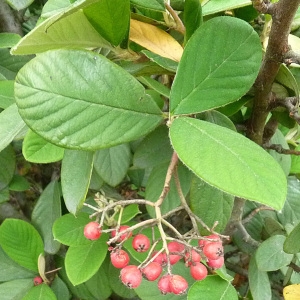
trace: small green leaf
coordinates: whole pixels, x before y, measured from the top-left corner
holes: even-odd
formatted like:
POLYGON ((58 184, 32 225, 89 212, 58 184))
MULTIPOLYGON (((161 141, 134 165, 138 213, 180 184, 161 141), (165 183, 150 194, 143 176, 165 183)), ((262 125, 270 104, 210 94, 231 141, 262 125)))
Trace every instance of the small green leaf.
POLYGON ((45 189, 40 196, 32 212, 32 221, 33 223, 39 231, 43 239, 44 243, 44 248, 47 253, 54 254, 58 251, 60 247, 60 243, 54 240, 52 232, 52 228, 55 221, 57 219, 61 216, 61 203, 60 196, 61 198, 60 186, 57 181, 52 181, 45 189))
POLYGON ((282 208, 286 197, 286 178, 281 168, 272 157, 256 144, 251 141, 240 134, 226 128, 210 123, 199 120, 186 117, 182 117, 174 120, 171 125, 170 130, 170 136, 171 142, 180 159, 199 177, 211 185, 227 193, 247 199, 265 204, 279 210, 282 208))
POLYGON ((8 185, 12 179, 15 171, 16 163, 15 153, 12 147, 8 145, 8 147, 1 151, 0 154, 0 167, 1 165, 0 172, 0 190, 1 190, 8 186, 8 185))
POLYGON ((94 153, 85 151, 73 150, 66 150, 64 156, 62 163, 61 172, 61 178, 62 192, 65 203, 67 208, 70 213, 76 214, 82 206, 85 200, 89 185, 92 172, 93 164, 94 153))
POLYGON ((152 52, 147 50, 140 51, 151 60, 163 68, 173 73, 176 73, 178 66, 178 62, 175 62, 175 61, 161 56, 152 52))
POLYGON ((1 81, 0 82, 0 108, 5 109, 11 105, 15 102, 14 97, 14 81, 12 80, 3 80, 1 81))
POLYGON ((293 254, 288 254, 284 252, 283 247, 286 237, 281 235, 275 235, 264 241, 258 248, 255 255, 257 266, 260 271, 275 271, 289 264, 293 258, 293 254))
POLYGON ((237 300, 238 296, 237 292, 230 282, 226 281, 222 279, 218 276, 207 276, 204 280, 200 281, 196 281, 191 287, 188 292, 188 295, 187 299, 192 300, 198 300, 200 296, 207 300, 214 300, 218 299, 223 300, 237 300))
MULTIPOLYGON (((298 155, 292 155, 291 160, 291 166, 290 173, 293 174, 300 174, 300 156, 298 155)), ((296 151, 300 151, 300 145, 298 145, 295 149, 296 151)))
POLYGON ((183 14, 184 24, 186 29, 185 36, 185 45, 197 28, 201 25, 203 21, 202 12, 202 8, 201 4, 199 0, 185 0, 184 5, 184 10, 183 14))
POLYGON ((14 10, 18 10, 18 11, 26 8, 35 0, 6 0, 6 1, 14 10))
POLYGON ((21 36, 17 34, 11 33, 0 33, 0 48, 10 48, 16 44, 21 38, 21 36))
POLYGON ((208 122, 213 123, 220 126, 225 127, 234 131, 236 131, 236 128, 233 122, 227 117, 223 114, 218 111, 212 110, 210 111, 204 112, 200 114, 200 119, 208 122))
POLYGON ((32 129, 47 140, 59 146, 76 149, 91 150, 110 147, 137 139, 153 130, 163 119, 162 113, 154 101, 146 95, 143 86, 133 77, 124 70, 104 57, 93 52, 74 50, 57 50, 40 54, 24 67, 18 74, 15 86, 15 95, 20 114, 32 129), (41 72, 48 75, 41 77, 37 75, 41 72), (68 68, 63 67, 68 64, 68 68))
POLYGON ((228 0, 224 1, 214 0, 205 0, 201 2, 205 2, 203 8, 203 15, 215 14, 216 13, 237 8, 238 8, 253 4, 251 0, 228 0))
POLYGON ((28 292, 22 299, 23 300, 46 300, 44 299, 51 300, 57 300, 57 299, 54 293, 48 285, 44 284, 41 284, 37 286, 31 288, 28 292))
POLYGON ((14 219, 5 219, 0 228, 0 242, 1 246, 8 256, 20 265, 30 270, 34 271, 38 271, 38 259, 39 255, 44 253, 44 247, 43 242, 41 237, 35 228, 30 224, 22 220, 14 219))
POLYGON ((64 154, 64 149, 55 145, 50 143, 40 136, 29 129, 23 141, 23 146, 22 151, 24 156, 27 161, 37 163, 49 163, 58 161, 62 159, 64 154))
POLYGON ((12 191, 19 191, 17 192, 28 190, 30 187, 30 185, 27 179, 24 177, 20 175, 16 174, 15 173, 10 183, 9 184, 9 189, 12 191))
POLYGON ((173 151, 168 138, 168 129, 165 125, 161 125, 143 139, 137 148, 134 154, 133 159, 133 165, 138 168, 151 168, 157 165, 162 163, 169 162, 171 158, 173 151))
POLYGON ((0 270, 1 268, 0 277, 0 282, 9 281, 19 279, 29 278, 33 279, 36 275, 38 273, 36 273, 24 268, 11 259, 5 253, 0 246, 0 270))
POLYGON ((57 300, 69 300, 70 298, 70 293, 67 286, 63 280, 60 277, 56 276, 54 280, 51 283, 51 288, 54 293, 56 296, 57 300))
POLYGON ((18 134, 26 127, 27 127, 23 120, 19 114, 16 104, 13 104, 0 113, 0 150, 1 151, 9 145, 17 135, 18 134))
POLYGON ((68 0, 50 0, 52 1, 47 1, 43 7, 41 15, 41 17, 45 19, 62 12, 66 10, 71 4, 72 1, 68 0))
POLYGON ((300 222, 298 225, 294 227, 294 228, 287 237, 284 243, 283 248, 283 249, 286 253, 295 254, 299 252, 300 252, 300 238, 299 240, 300 234, 300 222))
POLYGON ((107 235, 102 234, 99 240, 93 241, 89 241, 89 243, 82 245, 74 246, 70 246, 68 250, 66 255, 65 262, 66 271, 70 281, 73 285, 77 285, 86 281, 92 277, 97 271, 105 258, 107 251, 108 246, 106 245, 107 235))
MULTIPOLYGON (((124 208, 122 213, 121 224, 124 224, 128 222, 133 219, 136 215, 140 214, 142 212, 139 210, 139 206, 136 204, 133 204, 129 205, 124 208)), ((119 216, 119 212, 115 217, 116 222, 117 221, 119 216)))
POLYGON ((231 215, 232 210, 234 202, 234 196, 225 193, 217 189, 194 176, 191 187, 190 194, 190 206, 193 212, 211 228, 217 220, 218 224, 215 228, 217 232, 222 232, 227 224, 231 215))
POLYGON ((261 46, 259 38, 257 34, 249 24, 239 19, 230 17, 216 17, 206 22, 197 29, 185 47, 171 91, 170 102, 170 108, 173 115, 197 113, 222 106, 237 100, 247 92, 253 84, 259 70, 261 59, 261 46))
POLYGON ((85 237, 83 233, 84 231, 84 226, 91 221, 88 214, 84 213, 78 213, 76 217, 72 214, 66 214, 59 218, 54 222, 53 228, 53 232, 54 238, 63 244, 69 246, 74 246, 84 244, 88 244, 89 242, 85 237))
MULTIPOLYGON (((153 202, 157 201, 162 191, 167 171, 169 164, 169 162, 158 165, 152 169, 151 173, 147 182, 146 189, 145 198, 153 202)), ((170 185, 170 189, 166 197, 163 202, 161 209, 162 215, 177 207, 181 204, 180 200, 175 183, 174 178, 172 178, 170 185)), ((182 190, 185 196, 187 194, 190 188, 191 178, 191 173, 186 167, 179 163, 178 170, 178 174, 180 181, 182 190)), ((155 212, 153 208, 147 205, 147 210, 151 217, 155 217, 155 212)))
POLYGON ((156 91, 160 94, 168 98, 169 98, 170 92, 169 88, 168 88, 164 85, 156 80, 148 76, 142 76, 137 78, 139 81, 148 87, 156 91))
POLYGON ((85 15, 90 22, 99 33, 103 37, 113 45, 118 46, 122 41, 128 33, 130 20, 130 0, 102 0, 87 7, 83 11, 85 15))
POLYGON ((95 170, 106 183, 112 186, 115 186, 121 182, 124 178, 126 174, 130 164, 131 160, 131 153, 130 148, 128 144, 122 144, 117 146, 105 149, 99 150, 95 153, 94 166, 95 170))
POLYGON ((144 8, 149 9, 160 11, 165 11, 164 1, 162 0, 130 0, 130 2, 134 5, 139 6, 144 8))
POLYGON ((262 299, 267 300, 271 300, 272 298, 272 294, 271 290, 270 281, 267 272, 259 270, 256 263, 255 256, 252 256, 249 265, 248 273, 249 275, 249 282, 251 293, 253 300, 260 300, 262 299))
POLYGON ((33 287, 33 278, 29 279, 19 279, 5 282, 0 284, 0 290, 1 300, 13 300, 11 299, 18 300, 22 300, 24 295, 33 287))

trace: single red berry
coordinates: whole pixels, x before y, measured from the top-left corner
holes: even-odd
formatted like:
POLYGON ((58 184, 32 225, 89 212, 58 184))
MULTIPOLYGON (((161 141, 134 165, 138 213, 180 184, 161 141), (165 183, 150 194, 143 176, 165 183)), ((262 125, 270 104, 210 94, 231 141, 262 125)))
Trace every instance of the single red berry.
MULTIPOLYGON (((111 236, 114 237, 118 234, 117 233, 124 231, 130 227, 131 226, 123 225, 121 227, 120 225, 118 232, 115 230, 114 230, 111 232, 111 236)), ((123 234, 122 234, 118 240, 116 241, 119 242, 120 242, 131 237, 132 236, 132 232, 128 232, 123 234)))
MULTIPOLYGON (((203 240, 199 240, 198 243, 200 248, 201 248, 202 250, 205 245, 206 244, 211 242, 213 241, 203 240)), ((221 241, 220 237, 216 234, 211 234, 213 235, 205 236, 205 238, 218 240, 220 243, 221 241)))
POLYGON ((129 288, 136 288, 141 284, 142 280, 142 275, 140 270, 134 265, 129 265, 120 270, 122 271, 120 273, 120 278, 124 285, 125 285, 129 288))
POLYGON ((172 275, 167 274, 163 276, 159 279, 158 283, 158 287, 162 294, 164 294, 164 295, 171 292, 170 285, 170 281, 172 277, 172 275))
POLYGON ((92 240, 96 240, 100 238, 101 234, 101 228, 99 228, 99 223, 95 222, 89 222, 89 223, 85 225, 84 230, 84 236, 88 239, 92 240))
MULTIPOLYGON (((159 263, 161 266, 165 266, 167 263, 167 257, 165 252, 161 253, 152 261, 159 263)), ((152 257, 154 257, 157 253, 157 251, 154 251, 152 257)))
POLYGON ((191 251, 187 251, 185 254, 185 258, 186 266, 192 266, 190 265, 194 262, 200 262, 201 260, 201 255, 193 249, 191 251), (190 257, 191 254, 191 259, 190 257))
POLYGON ((141 269, 142 274, 144 278, 150 281, 154 281, 155 280, 159 277, 162 272, 162 267, 159 263, 155 262, 150 262, 147 266, 141 269))
POLYGON ((33 282, 35 286, 39 285, 43 283, 43 279, 39 276, 36 276, 33 280, 33 282))
POLYGON ((137 234, 133 239, 132 244, 133 248, 138 252, 143 252, 147 251, 150 247, 150 241, 148 237, 142 234, 137 234))
POLYGON ((188 283, 187 282, 182 276, 178 275, 172 275, 171 279, 170 280, 170 291, 175 294, 177 295, 179 294, 183 294, 187 291, 188 287, 188 283))
POLYGON ((194 263, 190 266, 190 273, 192 277, 196 280, 202 280, 206 278, 208 273, 207 269, 202 263, 198 262, 194 263))
MULTIPOLYGON (((184 249, 185 251, 185 246, 182 244, 175 241, 170 241, 167 246, 170 253, 183 253, 184 249)), ((170 254, 169 256, 170 264, 172 265, 177 263, 182 257, 181 255, 177 254, 170 254)))
POLYGON ((203 249, 203 253, 207 258, 207 259, 211 260, 215 260, 224 255, 223 251, 223 247, 221 243, 215 242, 210 242, 205 245, 203 249))
POLYGON ((224 264, 224 257, 222 256, 217 259, 215 260, 209 260, 208 258, 207 265, 213 269, 220 269, 224 264))
POLYGON ((117 268, 123 268, 128 265, 128 264, 130 260, 129 256, 126 251, 118 249, 118 250, 112 252, 110 255, 112 265, 117 268))

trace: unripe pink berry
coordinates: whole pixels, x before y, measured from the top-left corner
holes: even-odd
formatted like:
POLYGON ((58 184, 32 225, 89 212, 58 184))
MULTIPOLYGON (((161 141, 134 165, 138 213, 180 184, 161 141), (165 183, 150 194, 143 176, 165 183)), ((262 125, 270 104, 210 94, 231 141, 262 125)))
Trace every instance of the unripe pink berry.
POLYGON ((117 268, 123 268, 128 265, 128 264, 130 260, 129 256, 126 251, 118 249, 117 250, 112 252, 110 255, 112 265, 117 268))
POLYGON ((33 282, 35 286, 39 285, 43 283, 43 279, 39 276, 36 276, 33 280, 33 282))
POLYGON ((88 239, 92 240, 96 240, 100 238, 101 234, 101 228, 99 228, 99 223, 95 222, 89 222, 89 223, 85 225, 84 230, 84 236, 88 239))
POLYGON ((172 275, 167 274, 163 276, 159 279, 158 283, 158 287, 162 294, 164 294, 164 295, 171 292, 170 286, 170 282, 172 275))
POLYGON ((187 291, 188 287, 188 283, 187 282, 182 276, 178 275, 172 275, 171 279, 170 280, 170 291, 175 294, 177 295, 179 294, 183 294, 187 291))
MULTIPOLYGON (((114 229, 111 233, 111 236, 114 237, 119 233, 123 231, 124 231, 130 227, 126 225, 122 225, 121 227, 120 225, 118 232, 115 230, 114 229)), ((132 232, 128 232, 123 234, 122 234, 118 240, 116 241, 119 242, 120 242, 131 237, 132 236, 132 232)))
POLYGON ((150 247, 151 244, 149 238, 146 236, 142 234, 137 234, 133 239, 132 244, 133 248, 138 252, 143 252, 147 251, 150 247))
POLYGON ((213 269, 220 269, 224 264, 224 257, 222 256, 217 259, 215 260, 209 260, 208 258, 207 265, 213 269))
POLYGON ((120 278, 124 285, 125 285, 129 288, 136 288, 141 284, 142 280, 142 275, 140 270, 134 265, 129 265, 120 270, 122 271, 120 273, 120 278))
MULTIPOLYGON (((175 241, 170 241, 167 246, 170 253, 175 252, 181 253, 183 254, 184 249, 185 251, 185 246, 182 244, 175 241)), ((169 256, 170 264, 172 265, 178 262, 182 257, 181 255, 177 254, 170 254, 169 256)))
POLYGON ((150 281, 154 281, 155 280, 159 277, 162 272, 162 267, 159 263, 155 262, 150 262, 147 266, 141 269, 142 274, 144 278, 150 281))
POLYGON ((202 263, 198 262, 194 263, 193 262, 191 266, 190 267, 190 273, 192 277, 196 280, 202 280, 206 278, 208 273, 207 269, 202 263))

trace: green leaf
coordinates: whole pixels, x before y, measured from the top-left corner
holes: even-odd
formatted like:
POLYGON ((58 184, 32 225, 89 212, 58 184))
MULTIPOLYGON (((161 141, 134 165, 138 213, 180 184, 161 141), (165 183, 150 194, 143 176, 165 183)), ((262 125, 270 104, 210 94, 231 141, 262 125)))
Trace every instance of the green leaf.
POLYGON ((234 131, 236 131, 236 128, 233 122, 227 117, 218 111, 212 110, 210 111, 204 112, 200 114, 200 119, 208 122, 213 123, 220 126, 225 127, 234 131))
MULTIPOLYGON (((123 209, 121 220, 121 224, 124 224, 128 222, 133 219, 136 215, 140 214, 142 212, 139 210, 139 206, 136 204, 132 204, 127 206, 123 209)), ((115 217, 116 222, 117 221, 119 216, 119 212, 115 217)))
POLYGON ((286 253, 295 254, 299 252, 300 252, 300 238, 299 240, 300 232, 300 223, 298 223, 298 225, 294 227, 294 228, 287 237, 284 243, 283 248, 283 249, 286 253))
MULTIPOLYGON (((292 155, 291 160, 291 166, 290 173, 295 174, 299 174, 300 172, 300 156, 298 155, 292 155)), ((300 145, 299 145, 293 150, 300 151, 300 145)))
POLYGON ((22 67, 32 58, 26 57, 28 56, 16 57, 11 55, 9 51, 10 50, 6 48, 4 49, 0 49, 0 78, 2 74, 6 80, 14 80, 17 73, 20 69, 22 67))
POLYGON ((283 251, 283 245, 285 241, 286 237, 281 235, 275 235, 266 240, 262 243, 260 245, 257 250, 255 255, 257 266, 260 271, 275 271, 289 264, 293 258, 293 254, 288 254, 283 251))
POLYGON ((259 38, 257 34, 249 24, 239 19, 230 17, 216 17, 206 22, 198 28, 186 45, 171 89, 170 104, 171 111, 173 115, 195 113, 204 111, 222 106, 237 100, 249 90, 257 76, 261 61, 261 46, 259 38))
POLYGON ((203 20, 202 13, 202 8, 201 4, 199 0, 186 0, 184 3, 184 9, 183 16, 185 28, 185 30, 186 28, 184 40, 185 40, 185 45, 187 42, 199 26, 202 25, 203 20))
POLYGON ((14 103, 14 81, 12 80, 2 80, 4 81, 0 81, 0 108, 4 109, 10 106, 10 105, 14 103))
POLYGON ((238 8, 253 4, 252 3, 252 1, 248 0, 229 0, 225 1, 213 0, 205 0, 201 2, 205 2, 203 6, 203 15, 215 14, 216 13, 237 8, 238 8))
POLYGON ((17 77, 15 89, 16 100, 21 115, 31 128, 47 140, 62 147, 90 150, 110 147, 136 139, 152 131, 162 120, 162 113, 152 99, 146 95, 143 86, 134 78, 121 68, 104 57, 88 51, 70 50, 59 50, 44 53, 36 57, 21 70, 17 77), (37 75, 41 72, 48 75, 41 77, 37 75))
POLYGON ((192 181, 190 193, 190 206, 193 212, 205 222, 208 226, 208 227, 212 228, 215 222, 218 221, 218 224, 215 228, 217 232, 223 232, 230 218, 234 202, 234 196, 225 193, 217 189, 198 178, 194 177, 192 181))
POLYGON ((13 33, 0 33, 0 48, 9 48, 13 46, 21 39, 20 35, 13 33))
POLYGON ((52 232, 52 228, 55 221, 57 219, 61 216, 61 203, 60 196, 61 198, 60 186, 57 181, 51 181, 47 186, 40 196, 32 212, 32 221, 33 223, 40 233, 43 239, 44 243, 44 248, 47 253, 53 254, 57 253, 60 247, 60 243, 54 240, 52 232))
POLYGON ((89 22, 80 8, 88 5, 96 1, 92 0, 90 1, 77 1, 66 10, 49 18, 37 26, 21 39, 18 44, 11 49, 11 54, 16 55, 33 54, 42 52, 53 49, 64 48, 96 48, 105 46, 110 47, 109 43, 102 38, 89 22))
POLYGON ((169 98, 170 92, 169 88, 164 85, 156 80, 148 76, 141 76, 137 78, 139 81, 148 87, 156 91, 160 94, 168 98, 169 98))
POLYGON ((248 273, 249 278, 249 282, 251 293, 253 300, 260 300, 262 299, 267 300, 271 300, 272 298, 272 294, 271 290, 270 281, 267 272, 259 270, 256 263, 255 256, 252 256, 249 265, 248 273))
POLYGON ((128 144, 122 144, 117 146, 106 149, 99 150, 95 153, 94 166, 95 170, 106 183, 112 186, 115 186, 121 182, 124 178, 126 174, 130 164, 131 160, 131 155, 130 148, 128 144))
POLYGON ((28 190, 30 188, 30 184, 26 178, 20 175, 16 174, 15 173, 12 179, 9 184, 9 189, 12 191, 16 191, 20 192, 28 190))
POLYGON ((38 259, 39 255, 44 253, 44 249, 43 242, 39 234, 35 228, 30 224, 22 220, 14 219, 5 219, 0 228, 0 242, 1 246, 8 256, 20 265, 30 270, 34 271, 38 271, 38 259))
POLYGON ((74 246, 70 246, 68 250, 66 255, 65 262, 66 271, 70 281, 73 285, 77 285, 86 281, 92 277, 97 271, 105 258, 107 251, 108 247, 106 243, 107 239, 107 235, 102 234, 100 239, 95 241, 89 241, 89 243, 82 245, 74 246))
POLYGON ((13 140, 26 126, 26 125, 23 120, 19 114, 16 104, 13 104, 0 113, 0 150, 1 151, 9 145, 13 140))
POLYGON ((0 167, 1 165, 0 172, 0 190, 1 190, 8 186, 13 177, 15 170, 16 164, 16 160, 15 153, 12 147, 10 145, 0 152, 0 167))
POLYGON ((64 157, 62 161, 61 174, 61 181, 63 198, 67 208, 69 212, 73 213, 74 215, 79 211, 83 204, 85 200, 89 185, 93 167, 93 163, 94 153, 85 151, 75 150, 65 150, 64 157))
POLYGON ((181 161, 189 167, 196 175, 209 184, 227 193, 250 200, 259 202, 270 206, 278 210, 282 208, 285 201, 286 193, 286 178, 281 168, 272 157, 256 144, 243 136, 229 129, 210 123, 199 120, 186 117, 182 117, 174 120, 171 125, 170 130, 170 136, 171 142, 181 161))
POLYGON ((117 46, 119 45, 128 33, 130 20, 130 0, 102 0, 98 2, 89 6, 83 10, 84 14, 97 31, 99 32, 101 36, 114 45, 117 46))
POLYGON ((54 293, 48 285, 44 284, 41 284, 37 286, 31 288, 28 292, 22 299, 23 300, 46 300, 44 299, 51 300, 57 300, 57 299, 54 293))
POLYGON ((9 281, 19 279, 29 278, 33 279, 36 275, 36 273, 22 267, 14 261, 7 256, 0 246, 0 270, 1 268, 0 277, 0 282, 9 281))
POLYGON ((226 281, 222 279, 218 276, 208 276, 202 281, 196 281, 191 287, 188 292, 187 300, 195 300, 199 299, 199 295, 207 300, 214 300, 218 299, 223 300, 237 300, 238 298, 237 292, 230 282, 226 281))
POLYGON ((134 5, 139 6, 144 8, 149 9, 160 11, 165 11, 164 1, 162 0, 130 0, 130 2, 134 5))
POLYGON ((30 162, 39 163, 49 163, 58 161, 62 159, 64 154, 64 149, 55 145, 50 143, 40 136, 31 130, 28 131, 24 139, 23 144, 22 152, 26 160, 30 162))
MULTIPOLYGON (((290 173, 291 163, 291 155, 281 154, 274 150, 269 150, 270 155, 277 161, 282 168, 286 176, 290 173)), ((285 139, 285 138, 281 131, 277 129, 275 132, 275 133, 270 140, 270 144, 273 144, 280 145, 285 149, 289 149, 289 146, 285 139)))
POLYGON ((56 220, 53 225, 53 234, 55 239, 65 245, 70 246, 75 246, 83 244, 87 244, 90 242, 85 237, 83 233, 85 225, 91 221, 88 214, 84 213, 78 213, 76 217, 72 214, 66 214, 56 220))
MULTIPOLYGON (((169 163, 169 162, 155 166, 148 179, 146 187, 145 198, 153 202, 157 201, 162 191, 169 163)), ((174 178, 171 178, 170 189, 167 195, 162 204, 161 209, 162 215, 177 207, 181 204, 180 200, 175 183, 174 178)), ((191 178, 191 173, 186 167, 179 163, 178 170, 178 174, 180 181, 182 190, 184 195, 188 195, 187 194, 190 188, 191 178)), ((153 208, 147 205, 147 210, 151 217, 155 217, 155 212, 153 208)))
POLYGON ((18 11, 26 8, 35 0, 6 0, 6 1, 14 10, 18 10, 18 11))
POLYGON ((24 295, 32 288, 33 284, 33 278, 29 279, 19 279, 11 281, 10 281, 0 284, 0 290, 1 300, 22 300, 24 295))
POLYGON ((72 1, 68 0, 48 0, 43 7, 41 15, 42 16, 40 17, 45 19, 50 17, 56 14, 60 13, 64 11, 70 6, 72 1))
POLYGON ((178 66, 178 62, 175 62, 175 61, 161 56, 152 52, 147 50, 140 51, 151 60, 163 68, 173 73, 176 73, 178 66))
POLYGON ((62 300, 69 300, 70 298, 70 293, 66 285, 62 279, 60 277, 56 276, 54 280, 51 283, 51 288, 54 293, 55 294, 57 299, 62 300))
POLYGON ((299 181, 296 177, 292 176, 288 178, 288 185, 286 201, 285 201, 283 209, 279 212, 277 214, 279 220, 284 226, 287 224, 297 224, 300 219, 300 208, 299 204, 300 190, 300 183, 299 181))
POLYGON ((154 131, 144 138, 137 148, 134 154, 133 159, 133 165, 138 168, 151 168, 158 165, 162 163, 169 162, 171 158, 173 152, 172 148, 168 139, 168 128, 164 125, 160 125, 162 126, 157 127, 154 131))

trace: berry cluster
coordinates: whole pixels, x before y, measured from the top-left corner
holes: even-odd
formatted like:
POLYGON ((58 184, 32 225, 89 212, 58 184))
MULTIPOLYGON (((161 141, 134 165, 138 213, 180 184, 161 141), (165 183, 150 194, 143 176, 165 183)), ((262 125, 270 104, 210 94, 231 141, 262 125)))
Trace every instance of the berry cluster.
MULTIPOLYGON (((184 259, 186 267, 190 269, 191 276, 196 280, 201 280, 205 279, 208 273, 208 269, 213 270, 221 268, 224 264, 223 247, 222 242, 219 236, 215 234, 210 235, 199 240, 198 247, 193 247, 176 241, 172 241, 167 244, 168 254, 164 251, 153 251, 151 258, 144 262, 139 266, 129 265, 130 259, 128 253, 121 248, 122 243, 126 240, 132 237, 132 232, 128 231, 123 234, 121 233, 127 230, 130 226, 123 225, 111 232, 112 238, 119 236, 116 242, 120 243, 116 248, 110 247, 110 257, 112 265, 117 268, 121 269, 120 274, 121 281, 129 288, 136 288, 141 284, 143 276, 147 281, 154 281, 158 279, 158 287, 162 294, 172 293, 175 294, 182 294, 186 292, 188 285, 186 279, 179 275, 174 275, 169 272, 161 277, 164 266, 171 266, 177 263, 179 260, 184 259)), ((140 252, 148 251, 151 247, 151 243, 148 237, 142 234, 136 234, 132 240, 132 246, 135 251, 140 252)), ((84 234, 86 238, 93 240, 98 239, 101 235, 101 229, 97 222, 89 222, 84 229, 84 234)))

